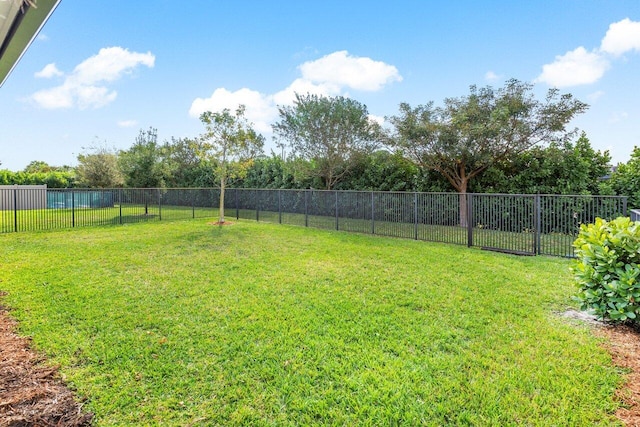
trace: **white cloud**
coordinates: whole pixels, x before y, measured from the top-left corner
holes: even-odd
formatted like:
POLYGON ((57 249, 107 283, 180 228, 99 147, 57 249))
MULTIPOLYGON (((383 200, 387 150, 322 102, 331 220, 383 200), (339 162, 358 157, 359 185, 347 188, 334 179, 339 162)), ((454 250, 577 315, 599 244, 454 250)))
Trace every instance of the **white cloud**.
POLYGON ((254 124, 256 130, 260 132, 267 132, 271 130, 269 123, 277 116, 277 110, 270 96, 264 95, 259 92, 245 88, 232 92, 224 88, 217 88, 209 98, 196 98, 192 103, 189 113, 192 117, 198 117, 205 111, 217 112, 226 108, 234 111, 240 104, 246 107, 245 114, 246 118, 254 124))
POLYGON ((63 85, 39 91, 32 95, 32 99, 42 108, 49 109, 72 108, 74 105, 74 100, 73 89, 65 84, 63 85))
POLYGON ((64 75, 64 73, 58 69, 57 68, 55 64, 56 63, 50 63, 45 66, 41 71, 35 73, 34 76, 37 78, 48 78, 60 76, 64 75))
POLYGON ((292 82, 289 86, 273 95, 274 102, 279 105, 293 105, 295 98, 295 94, 309 94, 327 96, 335 96, 341 94, 341 86, 334 83, 329 82, 315 83, 309 80, 302 78, 298 78, 292 82))
POLYGON ((614 112, 610 117, 608 120, 608 123, 613 124, 618 123, 624 121, 629 117, 628 113, 623 111, 618 111, 620 112, 614 112))
POLYGON ((39 33, 41 34, 38 34, 37 39, 39 41, 47 41, 49 40, 49 36, 43 33, 39 33))
POLYGON ((605 92, 601 90, 599 90, 595 92, 588 95, 587 94, 587 98, 590 102, 594 103, 600 99, 601 97, 605 95, 605 92))
POLYGON ((631 21, 628 17, 618 22, 610 24, 609 28, 601 43, 600 51, 618 56, 630 51, 640 52, 640 22, 631 21))
POLYGON ((271 132, 271 123, 278 117, 277 105, 292 105, 295 99, 295 94, 313 94, 327 96, 347 95, 346 90, 350 89, 368 91, 377 91, 390 83, 403 80, 396 67, 380 61, 375 61, 367 57, 357 57, 349 55, 347 51, 338 51, 314 61, 308 61, 298 67, 301 73, 301 77, 297 78, 287 87, 273 94, 265 94, 246 88, 232 92, 224 88, 217 88, 209 98, 196 98, 192 103, 189 113, 192 117, 197 117, 204 111, 216 112, 226 108, 233 110, 241 104, 246 106, 245 115, 254 125, 257 131, 265 133, 271 132))
POLYGON ((125 128, 129 128, 134 127, 138 125, 138 121, 136 120, 120 120, 122 121, 118 121, 117 124, 120 127, 125 128))
POLYGON ((338 51, 314 61, 308 61, 299 66, 303 79, 318 84, 332 84, 342 87, 349 87, 357 90, 370 91, 379 91, 385 84, 403 80, 396 67, 380 61, 375 61, 367 57, 360 57, 350 56, 347 51, 338 51))
POLYGON ((640 22, 631 21, 628 17, 620 21, 610 24, 609 28, 603 38, 599 49, 594 49, 590 52, 583 47, 579 47, 560 56, 556 56, 554 62, 543 66, 542 74, 536 78, 535 82, 544 82, 552 86, 561 87, 589 84, 597 82, 611 66, 610 59, 632 51, 640 52, 640 22))
POLYGON ((155 65, 155 56, 148 52, 144 54, 130 51, 119 47, 101 48, 98 54, 87 59, 74 68, 73 78, 81 84, 90 85, 101 82, 111 82, 117 80, 126 74, 131 74, 138 65, 144 65, 151 68, 155 65))
POLYGON ((608 60, 596 52, 589 52, 583 47, 580 47, 568 52, 564 55, 556 56, 554 63, 544 65, 542 73, 536 80, 536 82, 543 82, 556 87, 564 87, 594 83, 602 77, 610 65, 608 60))
MULTIPOLYGON (((66 76, 64 83, 59 86, 39 91, 32 95, 32 99, 40 106, 47 109, 70 108, 76 107, 82 109, 103 107, 116 99, 117 92, 109 89, 105 84, 115 81, 131 73, 139 66, 153 67, 155 62, 155 56, 149 52, 144 54, 130 51, 120 47, 102 48, 98 54, 87 59, 75 67, 72 73, 66 76)), ((49 64, 41 72, 43 77, 48 74, 63 75, 53 64, 49 64), (55 74, 56 70, 61 74, 55 74)))
POLYGON ((492 71, 488 71, 487 73, 486 71, 484 78, 488 81, 495 81, 501 78, 501 76, 497 74, 492 71))

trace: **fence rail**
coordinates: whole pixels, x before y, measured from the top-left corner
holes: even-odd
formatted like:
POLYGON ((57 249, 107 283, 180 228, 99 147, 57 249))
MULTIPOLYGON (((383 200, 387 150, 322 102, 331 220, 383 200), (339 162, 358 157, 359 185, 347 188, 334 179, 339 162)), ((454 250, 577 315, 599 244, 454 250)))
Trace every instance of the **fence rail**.
MULTIPOLYGON (((612 196, 476 194, 340 191, 248 189, 228 189, 225 199, 226 216, 268 222, 481 247, 490 250, 529 255, 574 256, 572 244, 581 224, 593 222, 597 216, 607 219, 627 215, 626 198, 612 196)), ((0 213, 0 233, 128 223, 134 222, 202 218, 216 216, 220 195, 219 189, 106 189, 94 190, 46 189, 46 208, 26 209, 17 200, 42 199, 42 193, 36 194, 34 189, 0 188, 0 206, 6 206, 0 213)))

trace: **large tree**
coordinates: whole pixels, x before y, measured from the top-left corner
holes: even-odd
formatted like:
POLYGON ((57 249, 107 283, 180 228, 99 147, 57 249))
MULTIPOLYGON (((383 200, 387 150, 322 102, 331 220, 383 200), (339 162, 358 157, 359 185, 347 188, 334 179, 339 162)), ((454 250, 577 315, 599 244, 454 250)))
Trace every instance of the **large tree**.
POLYGON ((327 97, 309 94, 305 95, 297 94, 293 106, 278 106, 280 118, 273 126, 274 133, 277 138, 288 142, 293 155, 308 161, 313 167, 308 172, 323 179, 326 189, 330 190, 348 174, 355 165, 358 157, 373 152, 378 145, 380 137, 380 127, 378 123, 370 119, 366 106, 352 99, 340 96, 336 97, 327 97))
POLYGON ((139 188, 156 188, 165 187, 166 182, 167 168, 163 158, 162 148, 157 141, 157 129, 150 127, 147 131, 141 130, 136 138, 132 147, 119 153, 119 166, 124 177, 125 183, 128 187, 139 188))
POLYGON ((108 148, 104 145, 96 145, 83 150, 85 151, 77 156, 78 163, 77 172, 80 185, 91 188, 97 187, 100 188, 109 188, 120 187, 124 182, 120 171, 118 167, 118 155, 116 150, 108 148))
POLYGON ((252 126, 244 116, 245 108, 242 104, 233 115, 229 109, 213 113, 208 111, 201 114, 200 119, 206 129, 200 138, 203 156, 209 159, 214 165, 214 172, 220 185, 219 223, 223 224, 225 220, 224 211, 225 189, 229 179, 243 174, 253 158, 262 153, 264 142, 263 136, 256 133, 252 126))
POLYGON ((511 79, 501 88, 471 86, 469 95, 456 98, 446 98, 442 107, 434 107, 433 102, 413 108, 407 103, 400 104, 400 115, 388 118, 395 128, 395 132, 390 139, 391 144, 402 150, 406 156, 423 168, 434 170, 443 175, 460 194, 460 224, 466 227, 466 195, 470 180, 498 161, 506 160, 540 143, 563 140, 572 133, 566 131, 566 126, 576 115, 585 111, 588 105, 577 100, 570 94, 560 94, 557 89, 550 89, 543 101, 536 99, 533 93, 534 85, 511 79))

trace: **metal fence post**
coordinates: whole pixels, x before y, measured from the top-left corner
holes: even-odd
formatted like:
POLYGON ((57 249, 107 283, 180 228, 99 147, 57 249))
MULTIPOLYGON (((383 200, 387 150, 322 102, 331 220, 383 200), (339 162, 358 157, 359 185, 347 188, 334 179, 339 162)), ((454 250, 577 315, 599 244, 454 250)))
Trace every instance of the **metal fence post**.
POLYGON ((163 220, 162 219, 162 208, 161 197, 162 199, 161 189, 159 188, 157 189, 158 195, 158 199, 159 215, 159 221, 163 220))
POLYGON ((75 194, 74 190, 71 190, 72 202, 72 227, 75 227, 75 194))
POLYGON ((627 196, 623 196, 623 216, 628 216, 627 213, 627 196))
POLYGON ((15 187, 13 192, 14 216, 14 232, 17 232, 18 230, 18 225, 17 206, 17 187, 15 187))
POLYGON ((119 191, 119 222, 121 226, 123 222, 122 211, 122 207, 123 191, 121 188, 119 191))
POLYGON ((260 201, 259 190, 255 190, 256 195, 255 199, 256 203, 256 220, 258 223, 259 219, 260 201))
POLYGON ((533 244, 534 254, 539 255, 541 252, 541 201, 540 194, 536 194, 534 197, 534 240, 533 244))
POLYGON ((281 191, 282 190, 278 189, 278 210, 279 220, 279 224, 282 224, 282 217, 281 198, 281 191))
POLYGON ((375 194, 372 190, 371 195, 371 234, 375 234, 375 194))
POLYGON ((465 195, 467 203, 467 214, 466 212, 467 220, 467 246, 472 248, 473 244, 473 221, 474 223, 473 214, 473 196, 470 192, 465 195))
POLYGON ((235 195, 235 199, 236 215, 236 220, 239 220, 239 189, 235 189, 234 191, 235 195))
POLYGON ((335 212, 336 230, 339 230, 339 219, 338 200, 338 191, 335 191, 335 212))
POLYGON ((414 192, 414 239, 418 241, 418 196, 417 192, 414 192))
POLYGON ((305 227, 308 227, 308 192, 307 190, 303 190, 304 192, 304 199, 305 217, 305 227))

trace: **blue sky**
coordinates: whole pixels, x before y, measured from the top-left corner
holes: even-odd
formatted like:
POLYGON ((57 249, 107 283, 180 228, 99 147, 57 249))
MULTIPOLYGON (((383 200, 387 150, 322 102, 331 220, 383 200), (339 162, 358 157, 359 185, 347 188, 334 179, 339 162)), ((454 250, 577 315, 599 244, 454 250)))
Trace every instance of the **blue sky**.
POLYGON ((295 91, 350 96, 367 105, 370 113, 379 118, 396 114, 401 101, 416 105, 468 94, 470 85, 501 87, 509 77, 536 83, 536 92, 541 98, 550 87, 558 87, 592 106, 571 124, 585 131, 595 149, 611 151, 613 162, 627 161, 634 146, 640 146, 640 3, 636 0, 484 1, 362 1, 358 0, 290 1, 139 0, 135 1, 63 0, 0 91, 0 169, 21 170, 32 160, 41 160, 53 165, 76 165, 76 158, 85 148, 98 145, 127 150, 141 129, 157 128, 160 142, 175 137, 194 137, 204 131, 197 114, 207 109, 214 111, 246 103, 248 116, 267 139, 267 154, 273 146, 269 126, 277 117, 276 105, 289 104, 295 91))

